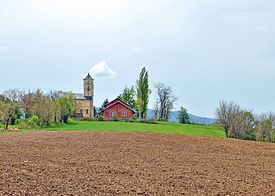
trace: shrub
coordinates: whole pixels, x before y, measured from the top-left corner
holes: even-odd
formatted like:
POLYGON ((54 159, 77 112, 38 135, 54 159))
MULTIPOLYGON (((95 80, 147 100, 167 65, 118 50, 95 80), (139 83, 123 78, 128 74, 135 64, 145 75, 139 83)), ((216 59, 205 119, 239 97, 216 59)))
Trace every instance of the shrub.
POLYGON ((119 120, 115 114, 113 117, 113 121, 119 121, 119 120))
POLYGON ((34 116, 31 117, 27 119, 19 119, 18 121, 18 125, 20 126, 17 126, 21 129, 34 128, 38 128, 39 126, 39 121, 38 117, 34 115, 34 116))
POLYGON ((142 120, 137 121, 141 123, 152 124, 157 124, 157 122, 153 119, 148 119, 150 120, 144 119, 140 119, 142 120))
POLYGON ((100 115, 97 120, 99 121, 103 121, 104 119, 102 115, 100 115))
POLYGON ((33 127, 39 125, 39 120, 38 116, 33 115, 31 118, 29 118, 27 122, 28 126, 33 127))
POLYGON ((157 121, 168 122, 168 119, 164 118, 160 118, 156 120, 159 120, 157 121))
POLYGON ((123 119, 124 122, 128 122, 131 121, 127 118, 123 119))
POLYGON ((67 119, 67 124, 71 124, 73 120, 70 118, 67 119))
POLYGON ((138 120, 136 119, 138 118, 136 114, 134 114, 132 119, 134 120, 138 120))

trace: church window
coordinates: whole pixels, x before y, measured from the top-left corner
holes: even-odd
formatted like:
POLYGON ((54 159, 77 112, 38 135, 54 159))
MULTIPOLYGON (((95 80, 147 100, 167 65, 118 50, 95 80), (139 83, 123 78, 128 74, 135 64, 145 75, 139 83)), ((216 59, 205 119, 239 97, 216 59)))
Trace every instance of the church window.
POLYGON ((114 116, 114 112, 111 112, 110 115, 113 116, 114 116))
POLYGON ((81 108, 80 111, 81 115, 83 112, 83 110, 81 108))
POLYGON ((125 117, 127 116, 127 112, 122 112, 122 116, 125 117))
POLYGON ((86 113, 87 114, 89 114, 89 110, 87 108, 86 113))

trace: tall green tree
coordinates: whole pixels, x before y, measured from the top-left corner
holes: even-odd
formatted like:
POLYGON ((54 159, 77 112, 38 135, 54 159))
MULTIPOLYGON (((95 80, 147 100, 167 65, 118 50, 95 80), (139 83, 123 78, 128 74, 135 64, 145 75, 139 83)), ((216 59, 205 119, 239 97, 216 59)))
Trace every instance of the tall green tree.
POLYGON ((136 91, 137 95, 136 105, 138 112, 139 110, 140 116, 143 119, 147 117, 147 109, 149 100, 149 96, 150 92, 151 92, 149 88, 148 77, 148 72, 144 66, 140 73, 139 78, 137 81, 136 91))
POLYGON ((179 123, 186 124, 190 124, 189 117, 188 112, 187 114, 187 109, 186 109, 183 107, 182 106, 178 115, 178 119, 179 123))
POLYGON ((135 90, 133 85, 131 88, 125 87, 121 96, 121 99, 128 104, 131 108, 135 108, 135 90))
POLYGON ((75 107, 74 95, 71 93, 63 93, 63 95, 58 99, 60 107, 60 119, 61 123, 67 123, 70 116, 73 114, 75 107))
POLYGON ((107 99, 105 99, 102 104, 100 108, 99 109, 98 114, 101 115, 102 115, 104 110, 107 106, 107 105, 109 102, 109 100, 107 99))

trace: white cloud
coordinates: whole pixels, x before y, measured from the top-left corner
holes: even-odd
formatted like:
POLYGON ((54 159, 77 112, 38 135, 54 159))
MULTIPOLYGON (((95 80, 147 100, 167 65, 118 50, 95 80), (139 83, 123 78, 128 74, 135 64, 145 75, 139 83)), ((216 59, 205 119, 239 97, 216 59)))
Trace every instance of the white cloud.
MULTIPOLYGON (((103 62, 100 62, 92 67, 89 72, 92 77, 96 79, 102 80, 107 79, 112 79, 116 77, 117 75, 115 71, 111 70, 111 69, 107 64, 105 61, 101 61, 103 62)), ((86 78, 86 73, 85 76, 86 78)))
POLYGON ((2 46, 0 46, 0 53, 4 51, 7 51, 8 49, 8 47, 2 46))

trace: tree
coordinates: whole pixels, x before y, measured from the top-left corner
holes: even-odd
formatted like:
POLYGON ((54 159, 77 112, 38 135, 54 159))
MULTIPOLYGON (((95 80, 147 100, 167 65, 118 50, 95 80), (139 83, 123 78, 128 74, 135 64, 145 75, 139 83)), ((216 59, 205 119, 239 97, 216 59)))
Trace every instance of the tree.
POLYGON ((34 108, 35 103, 34 96, 34 92, 30 90, 27 91, 29 92, 23 92, 21 99, 21 100, 20 104, 22 109, 23 109, 25 116, 25 118, 28 118, 32 116, 34 108))
POLYGON ((133 85, 131 88, 129 88, 125 87, 121 96, 121 99, 128 104, 131 108, 135 108, 135 90, 133 85))
POLYGON ((233 119, 231 124, 231 128, 229 137, 239 139, 249 139, 251 140, 255 138, 254 135, 253 122, 254 124, 254 116, 251 111, 248 111, 244 109, 237 107, 233 114, 233 119))
POLYGON ((257 115, 256 126, 256 136, 258 141, 275 142, 275 130, 273 126, 275 120, 275 116, 272 112, 266 114, 262 114, 258 116, 257 115))
POLYGON ((74 95, 71 93, 63 93, 62 98, 61 96, 58 100, 60 105, 60 122, 63 123, 67 123, 70 116, 73 114, 75 107, 74 95))
POLYGON ((4 91, 4 96, 9 100, 14 113, 10 119, 10 124, 13 125, 15 124, 16 119, 20 119, 23 114, 20 106, 21 98, 23 93, 24 92, 17 89, 11 89, 4 91))
POLYGON ((137 96, 136 103, 136 107, 140 114, 142 119, 146 118, 147 114, 147 109, 149 100, 149 96, 150 92, 148 80, 148 72, 144 66, 140 73, 139 78, 137 81, 136 90, 137 96))
POLYGON ((234 120, 234 116, 239 110, 239 106, 235 104, 232 102, 221 101, 219 102, 219 106, 216 110, 215 113, 216 117, 221 124, 225 131, 226 135, 226 137, 229 137, 229 134, 232 127, 232 124, 234 120))
POLYGON ((48 93, 48 96, 52 103, 54 119, 54 122, 57 123, 61 122, 61 108, 60 104, 59 99, 60 98, 64 95, 64 92, 60 91, 56 91, 52 90, 48 93))
POLYGON ((0 119, 3 123, 5 131, 6 130, 7 130, 10 123, 11 119, 17 119, 17 117, 15 105, 10 99, 4 96, 1 96, 0 99, 0 119))
POLYGON ((186 109, 183 107, 182 106, 178 115, 178 118, 177 118, 179 122, 179 123, 186 124, 190 124, 189 117, 188 112, 187 114, 187 109, 186 109))
POLYGON ((168 119, 171 111, 174 107, 177 100, 177 98, 173 95, 173 91, 172 90, 169 86, 166 86, 162 83, 158 83, 154 85, 157 90, 157 99, 155 105, 155 112, 158 117, 159 118, 164 119, 168 119))
POLYGON ((103 112, 107 106, 107 105, 109 102, 108 98, 107 100, 106 98, 103 102, 103 103, 99 109, 98 113, 100 114, 98 115, 102 115, 103 112))

